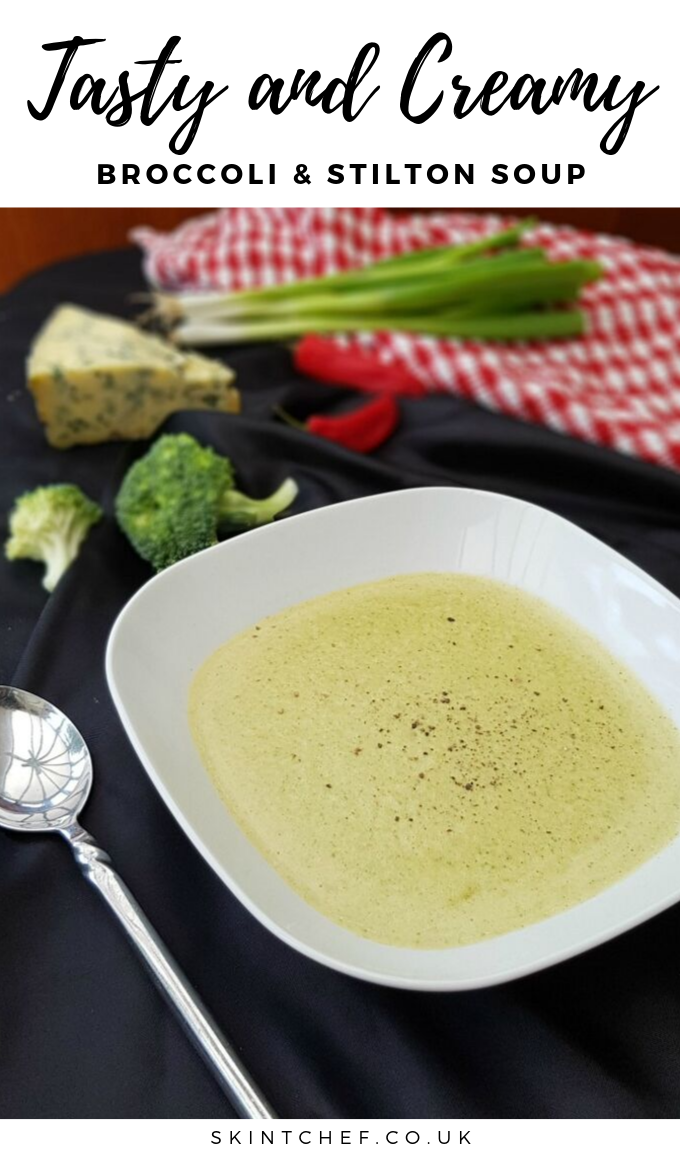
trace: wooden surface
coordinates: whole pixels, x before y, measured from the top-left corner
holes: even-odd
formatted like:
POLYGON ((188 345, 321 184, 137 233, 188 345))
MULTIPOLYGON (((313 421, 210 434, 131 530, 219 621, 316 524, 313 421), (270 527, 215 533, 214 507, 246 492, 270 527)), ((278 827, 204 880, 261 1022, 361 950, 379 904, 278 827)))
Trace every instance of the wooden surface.
MULTIPOLYGON (((97 250, 119 247, 126 244, 130 229, 142 223, 162 230, 172 229, 182 220, 206 210, 186 208, 62 208, 0 208, 0 290, 4 290, 23 276, 55 261, 97 250)), ((680 253, 680 209, 621 209, 617 208, 591 209, 556 208, 516 209, 502 209, 520 215, 536 215, 544 219, 622 235, 680 253)))

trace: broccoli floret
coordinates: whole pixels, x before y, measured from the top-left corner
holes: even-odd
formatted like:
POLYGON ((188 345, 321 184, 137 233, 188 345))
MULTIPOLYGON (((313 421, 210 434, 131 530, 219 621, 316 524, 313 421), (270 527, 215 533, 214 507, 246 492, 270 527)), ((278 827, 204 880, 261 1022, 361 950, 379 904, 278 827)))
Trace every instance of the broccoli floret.
POLYGON ((228 460, 217 455, 212 449, 204 447, 186 433, 160 437, 147 453, 132 465, 125 476, 116 500, 116 514, 119 525, 137 552, 158 570, 217 542, 217 509, 222 492, 233 480, 232 468, 228 460))
POLYGON ((16 501, 9 520, 10 533, 5 546, 5 554, 9 560, 28 559, 44 562, 46 569, 42 585, 51 593, 61 577, 74 560, 90 529, 102 516, 102 509, 86 496, 78 486, 70 484, 56 484, 39 487, 20 496, 16 501))
POLYGON ((137 552, 158 570, 217 543, 219 535, 226 531, 255 526, 270 520, 291 503, 298 488, 289 480, 268 500, 252 501, 234 488, 234 472, 230 461, 186 434, 169 434, 159 438, 149 451, 130 468, 123 481, 116 502, 116 514, 119 525, 137 552))

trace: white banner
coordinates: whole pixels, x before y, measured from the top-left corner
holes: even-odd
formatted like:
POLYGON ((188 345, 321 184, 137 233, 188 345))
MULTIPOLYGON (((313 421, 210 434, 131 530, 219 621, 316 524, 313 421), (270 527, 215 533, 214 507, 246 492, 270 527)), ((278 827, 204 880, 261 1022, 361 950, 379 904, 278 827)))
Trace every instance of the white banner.
POLYGON ((27 1152, 43 1152, 48 1143, 52 1152, 89 1144, 100 1152, 119 1152, 122 1140, 128 1149, 154 1148, 169 1152, 224 1152, 228 1149, 314 1149, 325 1150, 346 1148, 413 1149, 473 1149, 477 1152, 554 1152, 599 1152, 604 1147, 613 1147, 622 1152, 649 1145, 656 1152, 677 1152, 678 1122, 670 1120, 640 1121, 632 1126, 629 1121, 565 1120, 558 1122, 547 1120, 421 1120, 281 1121, 274 1123, 214 1120, 31 1120, 0 1123, 0 1135, 4 1146, 27 1152))
POLYGON ((313 0, 260 0, 256 3, 118 0, 116 6, 93 5, 90 0, 43 1, 14 8, 0 76, 6 141, 1 203, 24 206, 289 204, 424 205, 672 205, 677 202, 678 154, 674 144, 678 103, 677 8, 666 0, 574 0, 560 7, 537 0, 461 5, 433 0, 405 6, 382 0, 349 0, 333 6, 313 0))

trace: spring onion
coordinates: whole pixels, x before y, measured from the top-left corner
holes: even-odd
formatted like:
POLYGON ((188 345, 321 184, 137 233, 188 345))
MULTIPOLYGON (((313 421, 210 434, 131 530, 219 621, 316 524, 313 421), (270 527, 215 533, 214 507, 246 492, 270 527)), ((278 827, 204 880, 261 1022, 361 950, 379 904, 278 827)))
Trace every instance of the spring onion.
POLYGON ((585 315, 575 306, 582 289, 602 275, 601 265, 587 260, 551 261, 540 247, 518 247, 529 221, 471 244, 427 249, 398 256, 357 269, 263 288, 227 293, 158 294, 153 314, 170 332, 177 344, 200 346, 288 339, 308 333, 363 332, 391 329, 449 338, 508 341, 575 337, 585 330, 585 315))

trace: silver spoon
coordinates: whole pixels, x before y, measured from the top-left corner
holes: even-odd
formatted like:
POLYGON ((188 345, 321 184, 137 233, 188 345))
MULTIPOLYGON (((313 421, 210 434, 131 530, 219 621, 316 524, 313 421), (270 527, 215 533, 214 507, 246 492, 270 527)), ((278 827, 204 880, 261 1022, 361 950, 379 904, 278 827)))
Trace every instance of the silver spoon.
POLYGON ((108 856, 76 820, 87 800, 92 785, 93 771, 89 751, 79 731, 63 713, 41 698, 23 690, 0 686, 0 827, 17 832, 58 832, 68 841, 84 874, 110 907, 145 961, 158 985, 178 1015, 187 1032, 224 1089, 241 1118, 276 1119, 270 1107, 113 867, 108 856))

